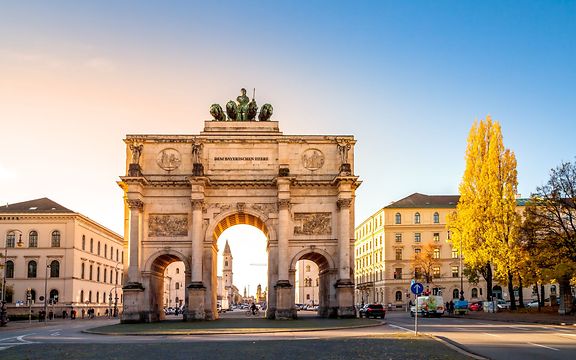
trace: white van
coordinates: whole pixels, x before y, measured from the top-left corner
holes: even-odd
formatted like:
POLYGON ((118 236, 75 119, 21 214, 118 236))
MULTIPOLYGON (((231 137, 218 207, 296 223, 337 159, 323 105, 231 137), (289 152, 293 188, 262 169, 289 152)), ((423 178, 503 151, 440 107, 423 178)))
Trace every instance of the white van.
POLYGON ((444 301, 442 296, 432 295, 426 296, 419 296, 416 301, 418 310, 417 310, 416 310, 416 306, 411 306, 410 313, 411 316, 414 317, 416 311, 418 311, 418 314, 425 317, 430 316, 442 316, 444 312, 445 308, 444 301))

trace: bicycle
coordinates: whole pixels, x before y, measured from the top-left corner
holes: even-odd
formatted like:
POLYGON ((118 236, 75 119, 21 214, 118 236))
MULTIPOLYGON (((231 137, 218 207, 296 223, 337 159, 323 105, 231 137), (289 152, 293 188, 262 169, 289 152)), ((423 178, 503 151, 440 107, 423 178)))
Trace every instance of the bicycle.
POLYGON ((249 309, 245 312, 245 316, 248 317, 255 316, 253 317, 258 317, 260 315, 260 311, 258 309, 254 310, 254 312, 253 313, 251 309, 249 309))

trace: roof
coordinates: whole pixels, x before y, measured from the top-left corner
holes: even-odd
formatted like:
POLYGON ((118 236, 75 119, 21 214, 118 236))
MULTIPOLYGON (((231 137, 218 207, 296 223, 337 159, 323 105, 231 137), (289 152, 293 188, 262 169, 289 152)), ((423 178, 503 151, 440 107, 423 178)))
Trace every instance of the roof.
POLYGON ((455 208, 459 200, 460 196, 458 195, 430 195, 415 193, 408 196, 385 207, 386 208, 455 208))
POLYGON ((231 252, 228 242, 228 240, 226 240, 226 242, 224 252, 226 254, 231 254, 231 252))
POLYGON ((27 213, 31 214, 38 213, 75 213, 75 212, 47 198, 42 198, 13 204, 8 204, 4 206, 0 206, 0 213, 27 213))

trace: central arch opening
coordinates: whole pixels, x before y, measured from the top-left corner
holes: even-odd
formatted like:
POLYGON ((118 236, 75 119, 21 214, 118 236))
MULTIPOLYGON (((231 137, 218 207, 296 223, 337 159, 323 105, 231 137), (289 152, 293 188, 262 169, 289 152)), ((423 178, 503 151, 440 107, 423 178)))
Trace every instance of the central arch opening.
POLYGON ((259 310, 257 316, 264 316, 264 312, 267 307, 268 279, 268 231, 263 221, 254 215, 240 213, 229 216, 219 222, 214 231, 213 235, 218 247, 217 276, 217 309, 221 317, 244 317, 253 303, 259 310))
POLYGON ((185 264, 180 257, 175 254, 161 254, 152 262, 150 274, 151 294, 150 300, 152 308, 157 319, 161 320, 176 319, 182 319, 182 315, 187 303, 186 299, 187 295, 186 290, 186 281, 189 277, 186 276, 187 270, 185 264))

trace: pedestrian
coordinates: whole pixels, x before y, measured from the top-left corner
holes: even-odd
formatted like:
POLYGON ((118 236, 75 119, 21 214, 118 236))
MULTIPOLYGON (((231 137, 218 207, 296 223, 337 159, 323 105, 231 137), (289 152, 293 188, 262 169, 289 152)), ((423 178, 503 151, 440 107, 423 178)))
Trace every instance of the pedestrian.
POLYGON ((450 303, 447 301, 445 305, 445 308, 449 315, 450 313, 450 303))
POLYGON ((86 309, 82 309, 81 312, 81 318, 84 319, 86 311, 84 310, 86 309))
POLYGON ((454 314, 455 306, 453 301, 451 300, 449 304, 449 312, 450 314, 454 314))
POLYGON ((67 312, 68 311, 64 310, 62 312, 62 318, 65 319, 67 318, 67 312))

